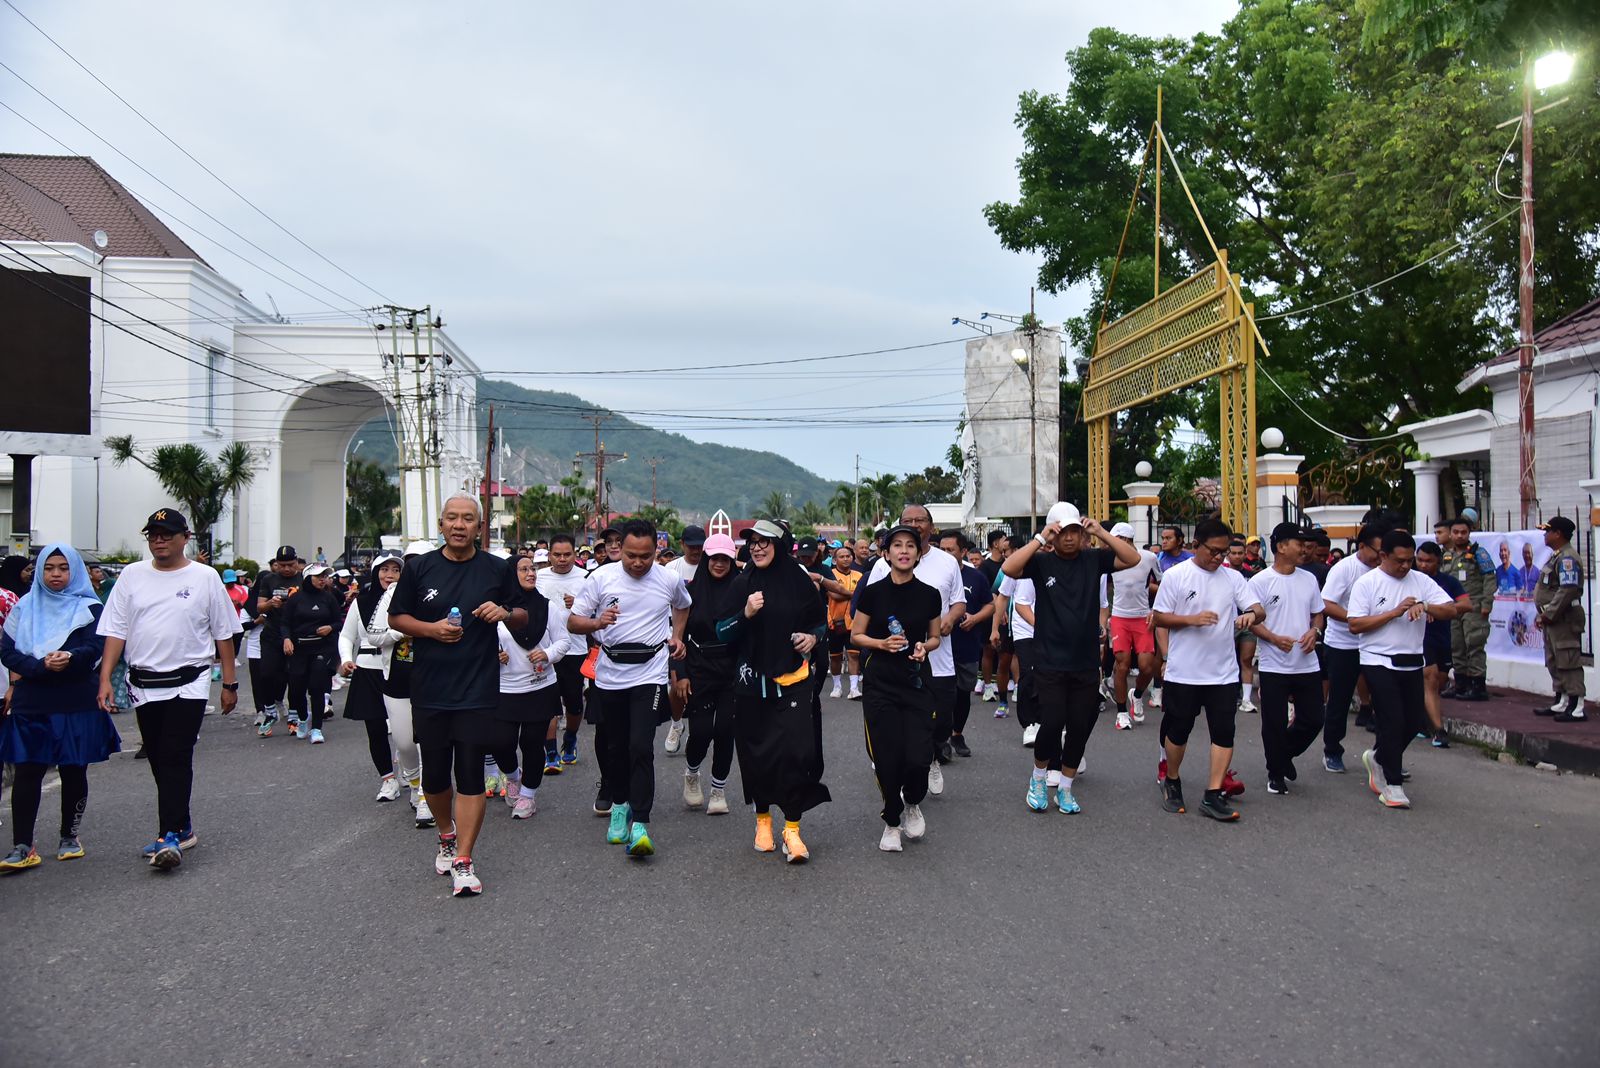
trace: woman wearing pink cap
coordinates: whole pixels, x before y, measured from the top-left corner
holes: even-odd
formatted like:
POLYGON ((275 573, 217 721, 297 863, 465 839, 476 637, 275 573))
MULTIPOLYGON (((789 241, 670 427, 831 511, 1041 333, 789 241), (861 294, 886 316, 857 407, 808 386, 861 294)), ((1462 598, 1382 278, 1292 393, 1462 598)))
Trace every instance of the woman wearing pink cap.
POLYGON ((736 589, 738 547, 730 536, 718 533, 706 538, 701 560, 687 583, 692 604, 685 633, 687 696, 686 717, 690 724, 685 753, 684 800, 689 809, 704 806, 708 815, 729 813, 725 792, 734 757, 734 719, 736 663, 733 648, 718 638, 716 622, 734 615, 743 607, 736 589), (700 769, 709 750, 712 758, 709 798, 702 787, 700 769))

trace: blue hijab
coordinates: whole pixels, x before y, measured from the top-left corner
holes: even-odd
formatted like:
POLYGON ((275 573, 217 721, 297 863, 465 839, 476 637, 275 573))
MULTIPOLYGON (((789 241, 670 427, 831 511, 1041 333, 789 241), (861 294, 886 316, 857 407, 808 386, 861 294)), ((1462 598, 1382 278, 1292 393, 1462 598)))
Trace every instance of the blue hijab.
POLYGON ((45 547, 38 555, 31 590, 24 595, 5 621, 4 630, 19 651, 37 659, 60 649, 71 633, 94 619, 90 608, 100 604, 80 554, 68 544, 54 543, 45 547), (60 591, 50 590, 44 583, 45 562, 57 553, 68 561, 70 569, 69 583, 60 591))

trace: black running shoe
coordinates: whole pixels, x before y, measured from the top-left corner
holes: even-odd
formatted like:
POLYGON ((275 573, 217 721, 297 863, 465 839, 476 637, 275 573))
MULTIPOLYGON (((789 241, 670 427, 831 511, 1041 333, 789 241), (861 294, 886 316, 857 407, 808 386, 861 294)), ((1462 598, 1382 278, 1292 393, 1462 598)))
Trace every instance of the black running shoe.
POLYGON ((955 754, 964 758, 969 758, 972 754, 970 747, 966 744, 963 737, 959 735, 954 735, 951 740, 951 746, 955 754))
POLYGON ((1186 812, 1180 780, 1168 777, 1164 780, 1161 786, 1163 797, 1163 808, 1169 812, 1182 814, 1186 812))
POLYGON ((1432 746, 1436 748, 1449 748, 1450 744, 1447 734, 1442 730, 1434 733, 1431 742, 1432 746))
POLYGON ((937 759, 940 764, 948 764, 952 762, 954 758, 954 750, 951 741, 946 741, 939 746, 937 754, 937 759))
POLYGON ((1239 820, 1239 813, 1231 807, 1226 792, 1219 790, 1215 791, 1207 790, 1203 796, 1201 810, 1203 814, 1216 820, 1226 822, 1239 820))
POLYGON ((1284 777, 1289 781, 1297 781, 1297 772, 1292 762, 1287 765, 1284 777))
POLYGON ((1287 795, 1289 792, 1289 788, 1284 778, 1280 777, 1269 777, 1267 788, 1267 793, 1272 794, 1287 795))
POLYGON ((598 816, 607 816, 611 813, 612 804, 609 794, 609 789, 602 779, 597 784, 597 793, 593 807, 594 814, 598 816))

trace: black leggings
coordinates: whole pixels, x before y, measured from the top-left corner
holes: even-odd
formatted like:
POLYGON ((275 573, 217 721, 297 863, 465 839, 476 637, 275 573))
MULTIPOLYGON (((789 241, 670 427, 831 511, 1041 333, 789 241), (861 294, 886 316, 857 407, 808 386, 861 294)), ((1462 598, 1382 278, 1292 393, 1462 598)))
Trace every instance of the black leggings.
POLYGON ((453 769, 455 790, 464 795, 482 795, 485 790, 484 750, 480 747, 458 742, 421 746, 422 769, 422 787, 425 794, 434 795, 448 793, 452 790, 451 774, 453 769))
POLYGON ((934 721, 931 695, 928 691, 876 684, 869 678, 863 692, 863 714, 866 745, 883 802, 881 816, 887 826, 899 827, 905 805, 919 805, 927 795, 929 771, 935 757, 933 737, 934 721))
POLYGON ((1168 680, 1163 689, 1163 717, 1161 725, 1161 738, 1179 747, 1187 745, 1190 734, 1200 714, 1204 711, 1212 746, 1225 749, 1234 748, 1239 683, 1213 684, 1187 684, 1168 680))
POLYGON ((290 708, 304 720, 307 713, 307 703, 309 699, 309 721, 312 728, 318 729, 322 727, 326 710, 326 697, 331 687, 334 658, 332 652, 316 649, 302 652, 298 649, 289 661, 288 687, 288 701, 290 708))
POLYGON ((685 753, 687 768, 699 770, 709 751, 712 755, 711 775, 713 786, 724 784, 730 774, 734 756, 734 712, 735 696, 731 681, 726 683, 692 682, 686 715, 690 722, 690 731, 685 753))
MULTIPOLYGON (((1032 646, 1034 638, 1014 640, 1013 646, 1018 668, 1017 688, 1012 705, 1018 725, 1025 728, 1039 722, 1037 707, 1037 694, 1032 646)), ((1008 697, 1003 691, 998 697, 1003 703, 1008 697)))
POLYGON ((621 690, 598 690, 605 724, 605 748, 600 757, 605 769, 604 779, 614 805, 628 804, 632 822, 647 824, 651 815, 655 790, 654 759, 655 734, 667 704, 666 686, 662 684, 643 684, 621 690))
POLYGON ((288 680, 288 661, 282 651, 282 635, 263 632, 260 657, 250 662, 250 672, 252 687, 258 703, 267 706, 276 706, 283 700, 288 680))
MULTIPOLYGON (((37 815, 41 804, 42 781, 50 765, 34 763, 16 764, 12 795, 13 841, 15 845, 32 846, 37 815)), ((60 837, 77 837, 88 796, 87 767, 63 765, 59 769, 61 781, 61 814, 60 837)))
POLYGON ((1325 647, 1324 658, 1327 669, 1329 686, 1323 733, 1325 754, 1329 756, 1343 756, 1343 743, 1348 724, 1348 710, 1361 673, 1358 650, 1336 648, 1330 645, 1325 647))
POLYGON ((1040 726, 1034 745, 1034 762, 1052 765, 1059 761, 1060 770, 1069 776, 1075 775, 1100 711, 1099 676, 1098 671, 1065 672, 1036 668, 1031 672, 1036 703, 1034 707, 1040 726))
MULTIPOLYGON (((258 714, 264 713, 268 707, 273 706, 276 702, 271 695, 271 685, 263 658, 247 659, 249 680, 256 710, 258 714)), ((280 683, 279 692, 283 689, 280 683)))
POLYGON ((381 776, 388 776, 394 773, 393 753, 388 732, 388 719, 370 719, 364 721, 368 738, 370 754, 376 769, 381 776))
POLYGON ((1288 674, 1263 671, 1259 673, 1260 710, 1263 745, 1269 777, 1285 778, 1292 769, 1292 760, 1305 752, 1321 733, 1323 725, 1323 702, 1320 676, 1316 671, 1288 674), (1288 721, 1288 703, 1292 697, 1295 707, 1295 719, 1291 726, 1288 721))
POLYGON ((529 788, 536 788, 544 767, 545 741, 549 726, 549 719, 541 722, 515 722, 516 741, 511 745, 490 754, 504 775, 510 776, 519 769, 518 752, 520 748, 521 759, 520 766, 524 783, 530 775, 535 780, 529 788))

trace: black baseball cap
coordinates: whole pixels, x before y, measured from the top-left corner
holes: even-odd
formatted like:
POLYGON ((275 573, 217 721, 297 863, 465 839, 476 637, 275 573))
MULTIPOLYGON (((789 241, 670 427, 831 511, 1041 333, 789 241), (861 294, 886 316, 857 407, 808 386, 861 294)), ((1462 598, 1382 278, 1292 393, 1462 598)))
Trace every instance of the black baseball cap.
POLYGON ((811 536, 806 536, 798 540, 797 547, 799 553, 807 553, 816 552, 818 548, 818 538, 811 536))
POLYGON ((147 535, 154 532, 176 533, 189 533, 189 527, 186 517, 175 509, 163 508, 152 513, 148 518, 141 532, 147 535))
POLYGON ((684 528, 680 540, 682 545, 686 547, 703 547, 707 539, 707 531, 699 525, 689 525, 684 528))
POLYGON ((1314 537, 1313 532, 1298 524, 1291 522, 1283 522, 1278 524, 1272 529, 1270 537, 1271 546, 1275 549, 1281 541, 1293 539, 1298 540, 1308 540, 1314 537))
POLYGON ((291 545, 282 545, 277 550, 270 563, 290 562, 296 561, 299 559, 295 548, 291 545))
POLYGON ((1543 524, 1540 529, 1547 530, 1553 530, 1561 534, 1569 539, 1575 532, 1575 524, 1570 518, 1556 515, 1543 524))
POLYGON ((906 524, 897 524, 886 531, 881 535, 880 544, 885 550, 895 536, 902 533, 910 534, 917 542, 920 553, 921 547, 921 534, 918 529, 906 524))
POLYGON ((608 536, 615 535, 621 537, 622 531, 618 526, 614 525, 608 525, 600 531, 599 537, 603 539, 608 536))

